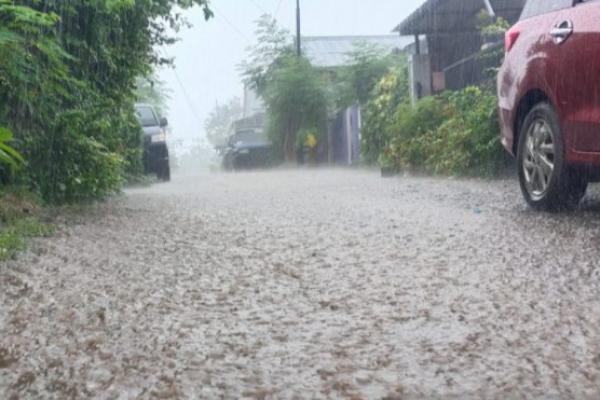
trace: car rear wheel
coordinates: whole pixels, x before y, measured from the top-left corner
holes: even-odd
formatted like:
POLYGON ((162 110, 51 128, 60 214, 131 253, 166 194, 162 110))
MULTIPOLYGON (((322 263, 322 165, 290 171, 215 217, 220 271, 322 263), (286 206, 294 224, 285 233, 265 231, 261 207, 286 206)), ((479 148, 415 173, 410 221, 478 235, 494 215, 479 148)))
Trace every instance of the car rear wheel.
POLYGON ((587 189, 588 181, 584 176, 579 175, 565 163, 563 141, 557 116, 552 106, 547 103, 541 103, 532 109, 525 119, 521 129, 518 152, 518 166, 520 183, 523 194, 529 205, 536 209, 550 211, 576 207, 584 196, 587 189))

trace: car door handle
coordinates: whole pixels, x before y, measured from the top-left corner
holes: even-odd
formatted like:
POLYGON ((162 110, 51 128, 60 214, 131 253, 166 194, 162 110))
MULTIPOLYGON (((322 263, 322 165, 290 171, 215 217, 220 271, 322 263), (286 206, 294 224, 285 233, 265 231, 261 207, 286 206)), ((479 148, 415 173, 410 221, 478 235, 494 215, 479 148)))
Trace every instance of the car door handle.
POLYGON ((567 20, 557 24, 551 31, 551 36, 553 37, 556 44, 561 44, 565 41, 570 37, 574 30, 572 21, 567 20))

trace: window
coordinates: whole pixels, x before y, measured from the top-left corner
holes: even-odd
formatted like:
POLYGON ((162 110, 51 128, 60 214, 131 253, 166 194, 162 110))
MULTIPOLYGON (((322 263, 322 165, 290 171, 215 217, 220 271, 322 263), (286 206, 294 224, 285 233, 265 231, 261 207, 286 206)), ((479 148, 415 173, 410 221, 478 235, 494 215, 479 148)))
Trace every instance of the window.
POLYGON ((136 107, 136 112, 138 119, 140 123, 143 127, 155 126, 159 126, 159 123, 153 109, 150 107, 144 106, 136 107))
POLYGON ((529 18, 546 13, 552 12, 571 7, 579 1, 575 0, 528 0, 521 15, 521 19, 525 19, 529 18))

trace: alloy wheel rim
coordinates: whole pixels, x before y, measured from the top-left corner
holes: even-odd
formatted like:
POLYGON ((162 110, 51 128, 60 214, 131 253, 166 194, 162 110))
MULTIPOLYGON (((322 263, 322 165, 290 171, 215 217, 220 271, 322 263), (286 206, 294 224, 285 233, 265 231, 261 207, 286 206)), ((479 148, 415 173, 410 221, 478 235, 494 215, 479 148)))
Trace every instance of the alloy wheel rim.
POLYGON ((549 187, 555 168, 555 152, 556 152, 554 139, 550 125, 543 119, 536 119, 527 132, 523 154, 523 169, 525 181, 525 185, 529 194, 534 200, 538 200, 544 197, 549 187))

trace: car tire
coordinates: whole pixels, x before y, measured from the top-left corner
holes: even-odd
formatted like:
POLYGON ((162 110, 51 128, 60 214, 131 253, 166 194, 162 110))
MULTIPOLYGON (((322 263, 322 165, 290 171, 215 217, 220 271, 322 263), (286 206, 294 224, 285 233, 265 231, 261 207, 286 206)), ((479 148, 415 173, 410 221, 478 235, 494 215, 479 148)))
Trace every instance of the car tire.
POLYGON ((547 103, 539 103, 527 115, 522 125, 520 132, 517 156, 519 179, 522 192, 528 204, 534 209, 544 211, 554 211, 576 208, 584 196, 588 185, 588 180, 584 175, 578 174, 566 164, 564 143, 557 114, 553 107, 547 103))

